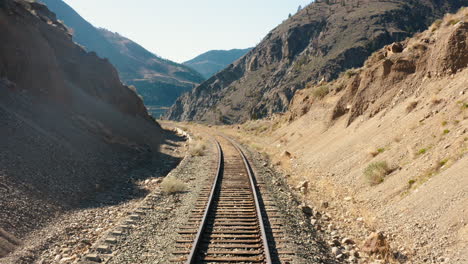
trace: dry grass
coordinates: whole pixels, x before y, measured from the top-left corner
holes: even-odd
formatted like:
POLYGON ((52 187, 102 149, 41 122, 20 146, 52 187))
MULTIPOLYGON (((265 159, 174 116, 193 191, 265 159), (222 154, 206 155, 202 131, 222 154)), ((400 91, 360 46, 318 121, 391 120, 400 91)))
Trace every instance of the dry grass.
POLYGON ((433 32, 440 28, 441 24, 442 24, 442 20, 440 19, 436 20, 432 25, 432 29, 430 30, 433 32))
POLYGON ((374 157, 384 152, 385 150, 385 148, 379 148, 375 150, 370 150, 369 153, 372 157, 374 157))
POLYGON ((162 191, 167 194, 172 194, 184 192, 186 189, 186 184, 180 180, 175 178, 176 177, 167 177, 162 181, 161 186, 160 185, 162 191))
POLYGON ((312 93, 315 98, 321 99, 325 97, 330 91, 329 87, 327 85, 324 85, 320 86, 315 89, 314 89, 313 93, 312 93))
POLYGON ((391 170, 386 161, 381 161, 379 162, 374 162, 368 165, 364 170, 364 175, 367 182, 371 185, 375 185, 379 184, 383 182, 386 175, 388 175, 391 171, 391 170))
POLYGON ((353 68, 354 69, 349 69, 345 72, 345 76, 349 78, 358 74, 359 73, 358 70, 353 68))

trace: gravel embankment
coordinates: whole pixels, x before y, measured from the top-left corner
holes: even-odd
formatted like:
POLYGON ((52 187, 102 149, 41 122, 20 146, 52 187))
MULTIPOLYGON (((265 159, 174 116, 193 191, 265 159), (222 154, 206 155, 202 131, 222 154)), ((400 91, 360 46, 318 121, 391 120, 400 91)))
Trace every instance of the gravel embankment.
POLYGON ((115 248, 119 253, 108 262, 109 264, 140 263, 170 263, 170 259, 175 257, 170 253, 175 251, 175 242, 179 238, 177 232, 182 225, 186 224, 191 210, 194 206, 200 192, 215 171, 217 154, 212 144, 208 144, 203 156, 189 156, 174 170, 169 174, 185 182, 187 186, 187 192, 171 195, 165 194, 156 189, 153 193, 153 198, 148 205, 154 208, 141 218, 136 229, 118 243, 115 248))
POLYGON ((161 147, 160 152, 154 159, 129 172, 127 184, 117 184, 111 189, 105 190, 97 194, 94 198, 83 204, 82 208, 72 210, 58 216, 45 227, 33 232, 21 242, 23 246, 4 258, 0 259, 0 264, 30 264, 35 263, 46 264, 59 263, 63 264, 74 263, 88 253, 93 245, 112 229, 144 200, 146 196, 157 189, 162 178, 178 165, 186 153, 186 144, 183 138, 174 135, 169 137, 161 147))

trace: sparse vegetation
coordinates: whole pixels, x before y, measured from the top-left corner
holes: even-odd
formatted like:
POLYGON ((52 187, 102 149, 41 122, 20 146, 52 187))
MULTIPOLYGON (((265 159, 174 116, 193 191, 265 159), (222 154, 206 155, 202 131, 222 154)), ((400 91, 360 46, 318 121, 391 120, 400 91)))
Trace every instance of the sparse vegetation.
POLYGON ((379 154, 384 152, 385 150, 385 148, 378 148, 378 149, 370 151, 369 154, 373 157, 377 156, 379 154))
POLYGON ((337 85, 335 89, 336 89, 337 92, 339 92, 343 90, 346 86, 344 83, 341 83, 337 85))
POLYGON ((454 25, 458 23, 459 21, 460 23, 460 19, 450 19, 447 23, 447 25, 454 25))
POLYGON ((449 129, 445 129, 443 132, 443 134, 447 134, 451 132, 450 131, 449 129))
POLYGON ((413 179, 412 179, 408 181, 408 184, 410 188, 417 182, 413 179))
POLYGON ((161 184, 161 189, 164 193, 169 194, 174 194, 182 192, 186 190, 186 186, 185 183, 175 177, 169 176, 164 179, 161 184))
POLYGON ((379 162, 374 162, 370 164, 365 168, 364 173, 365 178, 370 185, 375 185, 379 184, 383 182, 386 175, 387 176, 391 171, 391 170, 386 161, 381 161, 379 162))
POLYGON ((447 121, 443 121, 441 124, 442 126, 446 126, 448 122, 447 121))
POLYGON ((329 93, 329 89, 328 85, 322 85, 318 87, 313 91, 313 96, 316 98, 322 99, 323 98, 329 93))
POLYGON ((190 152, 191 156, 203 156, 205 154, 206 146, 203 142, 199 142, 195 144, 193 144, 190 148, 190 152))
POLYGON ((406 112, 409 113, 413 111, 417 106, 418 105, 418 101, 413 101, 409 103, 406 108, 406 112))
POLYGON ((432 26, 432 32, 433 32, 440 28, 441 24, 442 24, 442 20, 440 19, 439 19, 435 21, 432 26))
POLYGON ((433 97, 431 100, 431 104, 433 105, 437 105, 443 102, 443 99, 437 97, 433 97))
POLYGON ((422 155, 426 153, 427 151, 427 149, 425 148, 423 148, 419 150, 418 153, 420 155, 422 155))
POLYGON ((443 159, 445 160, 441 160, 439 163, 439 166, 442 167, 447 164, 448 160, 449 159, 443 159))
POLYGON ((345 76, 349 78, 358 74, 358 73, 356 69, 350 69, 345 72, 345 76))

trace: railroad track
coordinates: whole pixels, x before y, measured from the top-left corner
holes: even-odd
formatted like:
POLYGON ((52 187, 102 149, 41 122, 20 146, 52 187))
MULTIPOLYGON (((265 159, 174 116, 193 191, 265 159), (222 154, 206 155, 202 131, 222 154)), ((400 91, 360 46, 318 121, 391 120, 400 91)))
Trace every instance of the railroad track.
POLYGON ((214 140, 217 146, 218 152, 217 170, 213 177, 212 183, 206 186, 199 197, 186 226, 181 227, 179 232, 180 238, 177 242, 177 250, 173 253, 176 257, 173 262, 190 264, 197 263, 290 263, 291 259, 283 257, 280 260, 280 255, 290 255, 294 252, 279 252, 277 248, 282 248, 282 244, 285 240, 281 230, 281 223, 276 209, 269 208, 270 200, 265 200, 260 196, 259 186, 247 159, 237 144, 229 139, 221 136, 217 136, 214 140))

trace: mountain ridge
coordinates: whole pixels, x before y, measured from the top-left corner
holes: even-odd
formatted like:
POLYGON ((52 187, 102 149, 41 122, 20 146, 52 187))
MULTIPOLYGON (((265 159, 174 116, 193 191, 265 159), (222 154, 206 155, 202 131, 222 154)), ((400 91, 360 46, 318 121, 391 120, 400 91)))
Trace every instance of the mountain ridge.
POLYGON ((201 54, 194 58, 190 60, 183 63, 185 65, 190 67, 194 69, 203 75, 207 79, 211 78, 215 74, 240 58, 253 49, 251 47, 246 49, 217 50, 211 50, 201 54))
POLYGON ((127 84, 136 86, 138 92, 143 98, 147 106, 170 106, 178 96, 204 80, 204 78, 197 72, 188 67, 159 57, 133 41, 117 33, 112 32, 106 29, 97 28, 83 18, 71 7, 61 0, 40 0, 56 13, 59 19, 63 20, 74 36, 74 41, 85 47, 88 51, 95 51, 100 57, 107 58, 117 69, 123 82, 127 84))
POLYGON ((189 92, 181 96, 166 114, 166 118, 179 121, 193 121, 218 124, 226 124, 237 123, 268 116, 274 113, 286 111, 295 92, 304 88, 309 81, 331 80, 338 77, 339 73, 354 67, 360 67, 371 53, 387 44, 401 40, 425 29, 428 25, 448 11, 456 10, 468 1, 453 0, 441 2, 425 0, 411 1, 377 1, 373 0, 361 1, 353 0, 344 2, 346 4, 335 3, 315 2, 306 7, 274 29, 250 52, 239 60, 189 92))

